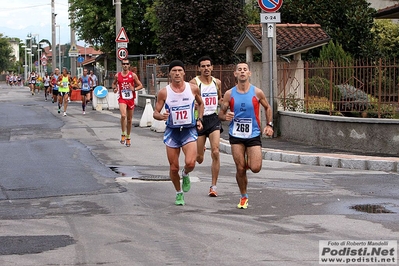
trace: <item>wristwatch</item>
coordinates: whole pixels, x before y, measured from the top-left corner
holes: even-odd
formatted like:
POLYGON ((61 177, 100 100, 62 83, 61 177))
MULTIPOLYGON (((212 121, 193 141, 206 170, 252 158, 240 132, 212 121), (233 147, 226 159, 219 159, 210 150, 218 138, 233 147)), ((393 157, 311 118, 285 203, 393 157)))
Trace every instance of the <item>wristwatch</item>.
POLYGON ((203 119, 199 117, 198 116, 197 121, 201 121, 201 123, 203 123, 203 119))
POLYGON ((272 128, 273 128, 273 122, 270 122, 266 125, 269 126, 272 128))

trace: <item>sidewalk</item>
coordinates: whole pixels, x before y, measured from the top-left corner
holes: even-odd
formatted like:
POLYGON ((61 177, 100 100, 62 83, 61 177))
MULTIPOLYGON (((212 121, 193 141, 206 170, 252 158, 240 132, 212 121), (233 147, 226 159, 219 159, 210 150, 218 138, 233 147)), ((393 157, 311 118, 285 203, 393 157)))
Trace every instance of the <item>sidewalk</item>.
MULTIPOLYGON (((399 173, 399 157, 395 157, 390 155, 372 154, 366 154, 358 152, 351 152, 318 147, 285 140, 281 138, 262 138, 263 156, 264 160, 276 161, 309 165, 329 167, 349 169, 368 170, 391 172, 395 172, 399 173)), ((228 122, 223 122, 224 131, 221 135, 220 147, 220 151, 224 153, 231 154, 231 150, 228 140, 228 122)), ((135 109, 133 121, 134 126, 138 126, 140 120, 145 109, 137 106, 135 109)), ((119 109, 111 111, 119 114, 119 109)), ((0 82, 0 85, 5 85, 5 82, 0 82)), ((29 89, 26 87, 14 87, 17 88, 24 88, 29 89)))
MULTIPOLYGON (((399 172, 399 157, 394 157, 390 155, 365 154, 358 152, 350 152, 319 147, 287 141, 280 138, 262 138, 263 158, 267 160, 302 164, 329 167, 349 169, 370 170, 392 172, 399 172)), ((220 152, 231 154, 231 150, 228 140, 228 122, 223 122, 224 131, 221 135, 220 148, 220 152)), ((140 121, 144 108, 136 107, 135 109, 133 123, 138 126, 138 122, 140 121)))

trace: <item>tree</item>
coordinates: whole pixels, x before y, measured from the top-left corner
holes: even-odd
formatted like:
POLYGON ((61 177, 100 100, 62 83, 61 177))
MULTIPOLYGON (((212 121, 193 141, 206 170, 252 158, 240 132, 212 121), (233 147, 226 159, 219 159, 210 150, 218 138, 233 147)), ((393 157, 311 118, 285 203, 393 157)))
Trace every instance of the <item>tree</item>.
MULTIPOLYGON (((71 25, 76 31, 79 39, 91 44, 100 49, 105 53, 109 53, 115 56, 116 46, 115 40, 116 36, 116 29, 115 8, 112 4, 112 1, 94 0, 90 1, 82 0, 70 0, 71 4, 69 10, 74 15, 74 20, 71 25)), ((123 0, 121 8, 122 25, 125 29, 129 39, 128 50, 129 54, 147 54, 156 52, 154 39, 156 34, 150 31, 149 24, 144 18, 146 8, 152 4, 154 0, 123 0)))
POLYGON ((259 24, 260 22, 260 16, 261 10, 258 3, 258 0, 247 0, 245 5, 244 7, 244 11, 248 20, 248 24, 259 24))
POLYGON ((379 52, 379 56, 387 58, 395 58, 399 57, 399 49, 398 51, 399 43, 399 24, 395 23, 388 19, 380 19, 376 21, 373 30, 376 36, 374 42, 374 46, 379 52))
POLYGON ((246 16, 245 16, 242 3, 236 0, 214 1, 216 0, 204 0, 200 1, 196 0, 189 1, 185 0, 157 0, 155 4, 155 10, 158 21, 155 25, 159 42, 159 50, 164 56, 165 60, 179 59, 188 64, 196 64, 198 58, 204 55, 208 55, 213 59, 215 64, 225 64, 234 63, 235 56, 233 51, 233 47, 246 25, 246 16))
POLYGON ((369 56, 373 48, 372 43, 374 36, 371 30, 373 26, 373 16, 376 12, 375 8, 371 8, 369 3, 365 0, 338 0, 334 1, 328 0, 318 0, 314 1, 302 0, 285 0, 280 10, 283 23, 297 23, 320 24, 325 31, 331 36, 334 41, 342 45, 345 51, 350 52, 354 57, 369 56))
POLYGON ((12 49, 10 44, 8 40, 8 38, 2 36, 4 35, 0 33, 0 72, 6 71, 12 64, 11 60, 12 58, 12 49))

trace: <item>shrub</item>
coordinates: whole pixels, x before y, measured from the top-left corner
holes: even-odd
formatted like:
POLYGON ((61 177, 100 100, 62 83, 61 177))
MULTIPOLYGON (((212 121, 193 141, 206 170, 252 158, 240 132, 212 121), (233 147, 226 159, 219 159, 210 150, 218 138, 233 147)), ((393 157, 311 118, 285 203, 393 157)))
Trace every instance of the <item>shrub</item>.
POLYGON ((289 93, 286 98, 282 98, 279 103, 283 106, 285 110, 292 111, 296 111, 300 112, 303 111, 303 100, 299 98, 296 97, 296 93, 289 93))
MULTIPOLYGON (((317 97, 324 97, 328 99, 330 98, 330 81, 324 78, 318 76, 314 76, 308 80, 308 97, 314 96, 317 97)), ((337 87, 333 86, 333 101, 337 101, 341 99, 341 93, 339 89, 337 87)))
POLYGON ((369 102, 368 101, 368 95, 363 91, 358 89, 351 85, 346 84, 342 84, 340 85, 336 85, 336 87, 340 90, 341 96, 341 101, 339 105, 339 110, 342 111, 363 111, 369 108, 370 106, 369 102))
MULTIPOLYGON (((307 112, 308 113, 323 113, 330 112, 330 103, 328 99, 329 98, 323 97, 313 96, 309 96, 305 101, 305 109, 307 112)), ((332 107, 332 110, 334 110, 334 104, 332 107)))
MULTIPOLYGON (((378 98, 368 95, 369 108, 367 110, 367 116, 371 118, 377 118, 378 116, 378 109, 379 105, 378 102, 378 98)), ((395 106, 391 104, 381 104, 380 108, 381 118, 395 118, 396 116, 395 112, 396 110, 395 106)))

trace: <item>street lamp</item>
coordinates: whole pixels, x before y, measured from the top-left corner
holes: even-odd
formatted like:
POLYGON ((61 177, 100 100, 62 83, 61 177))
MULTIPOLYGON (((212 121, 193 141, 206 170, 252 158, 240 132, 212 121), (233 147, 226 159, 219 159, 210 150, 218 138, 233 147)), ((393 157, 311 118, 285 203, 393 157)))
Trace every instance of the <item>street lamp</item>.
MULTIPOLYGON (((35 48, 37 48, 37 46, 38 45, 34 44, 30 47, 35 48)), ((32 51, 32 55, 34 56, 33 49, 32 51)), ((36 71, 34 72, 38 72, 36 68, 35 69, 36 71)), ((32 71, 33 69, 33 64, 32 66, 32 71)), ((37 52, 37 49, 36 50, 37 52)), ((34 61, 34 58, 33 59, 34 61)), ((34 65, 34 62, 33 63, 34 65)))
MULTIPOLYGON (((42 76, 44 75, 42 75, 41 60, 41 54, 42 50, 43 49, 39 48, 37 51, 38 51, 38 61, 39 75, 42 76)), ((40 47, 40 44, 39 46, 40 47)))
POLYGON ((24 45, 20 47, 24 48, 25 57, 24 58, 24 82, 26 81, 27 77, 27 67, 26 69, 27 63, 27 47, 28 46, 24 45))
POLYGON ((61 65, 62 67, 61 60, 61 50, 60 35, 61 35, 60 30, 60 25, 56 25, 55 27, 57 28, 58 26, 58 33, 59 31, 58 38, 58 50, 59 66, 60 71, 62 70, 61 65))
POLYGON ((32 64, 32 57, 35 55, 31 52, 29 52, 29 58, 30 56, 29 61, 29 72, 31 73, 33 69, 32 64))
MULTIPOLYGON (((38 38, 36 42, 35 42, 37 45, 34 46, 33 44, 32 47, 36 47, 40 48, 38 44, 39 43, 39 34, 35 33, 31 35, 33 39, 34 38, 36 41, 35 36, 37 36, 37 38, 38 38)), ((38 65, 39 69, 39 71, 38 71, 40 75, 40 65, 38 65)), ((38 59, 38 63, 40 63, 40 59, 38 59)))
POLYGON ((25 82, 28 78, 29 72, 28 73, 29 69, 29 62, 31 52, 31 48, 28 48, 27 46, 26 51, 26 52, 29 56, 29 58, 26 59, 25 67, 26 71, 26 75, 25 82))
MULTIPOLYGON (((39 58, 40 68, 42 72, 48 72, 43 70, 47 69, 46 68, 42 63, 43 52, 42 54, 43 49, 40 49, 41 54, 39 58)), ((44 42, 40 42, 39 44, 40 46, 38 47, 41 47, 46 44, 48 43, 44 42)))

